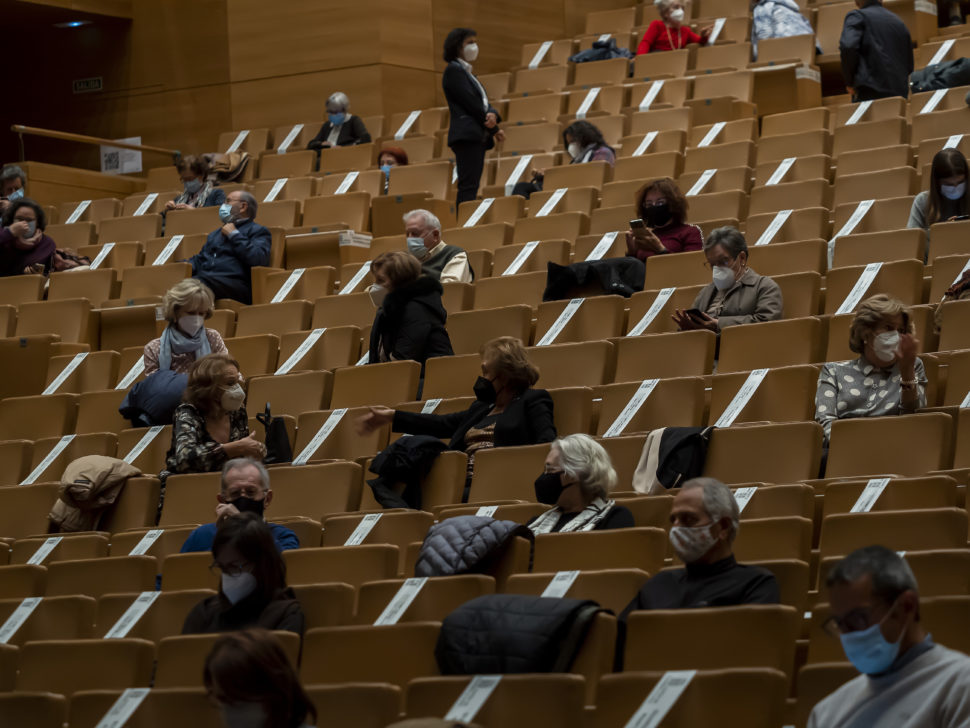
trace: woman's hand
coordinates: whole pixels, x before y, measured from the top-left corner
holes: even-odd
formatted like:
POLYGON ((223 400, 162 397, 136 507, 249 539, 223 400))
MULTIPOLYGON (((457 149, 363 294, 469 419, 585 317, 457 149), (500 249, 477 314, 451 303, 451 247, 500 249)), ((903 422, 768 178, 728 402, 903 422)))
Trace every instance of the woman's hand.
POLYGON ((171 200, 167 202, 166 201, 165 208, 168 211, 176 209, 176 204, 173 200, 171 200))
POLYGON ((915 362, 920 341, 912 334, 907 333, 900 336, 899 344, 897 348, 898 362, 902 379, 912 381, 915 377, 915 362))
POLYGON ((503 129, 499 128, 496 132, 493 137, 496 142, 503 142, 505 138, 505 134, 503 129))
POLYGON ((626 234, 628 250, 632 256, 637 249, 645 250, 655 253, 664 253, 666 249, 658 237, 650 229, 642 229, 635 233, 630 229, 626 234))
POLYGON ((495 128, 498 124, 498 120, 497 116, 495 112, 487 112, 486 115, 484 124, 486 128, 491 129, 495 128))
POLYGON ((393 422, 395 411, 390 408, 379 406, 371 406, 368 413, 364 414, 356 420, 355 428, 359 436, 369 435, 382 426, 393 422))
POLYGON ((699 34, 706 43, 713 30, 713 26, 707 26, 700 29, 699 34))
POLYGON ((232 442, 224 444, 223 449, 229 451, 226 453, 232 457, 249 457, 260 460, 265 456, 266 452, 265 445, 255 439, 255 431, 251 431, 248 436, 232 442))
POLYGON ((12 223, 7 229, 15 238, 20 238, 28 232, 29 228, 28 223, 22 220, 19 220, 12 223))
POLYGON ((710 317, 706 313, 702 314, 703 318, 695 318, 683 310, 676 309, 670 318, 684 331, 697 330, 708 330, 718 333, 718 320, 710 317))

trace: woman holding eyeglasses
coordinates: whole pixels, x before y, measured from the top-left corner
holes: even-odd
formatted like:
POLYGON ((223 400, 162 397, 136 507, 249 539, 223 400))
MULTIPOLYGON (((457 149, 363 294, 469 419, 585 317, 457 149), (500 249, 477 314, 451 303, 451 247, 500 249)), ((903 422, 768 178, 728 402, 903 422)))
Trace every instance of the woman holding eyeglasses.
POLYGON ((747 266, 748 249, 744 236, 735 228, 727 226, 713 230, 702 247, 713 279, 698 294, 688 312, 676 308, 672 318, 681 330, 705 329, 718 333, 725 327, 742 324, 764 322, 781 319, 783 315, 783 297, 779 286, 769 277, 758 274, 747 266))
POLYGON ((271 630, 286 630, 302 635, 304 628, 304 615, 293 591, 286 584, 284 563, 276 546, 269 526, 254 513, 244 513, 226 519, 220 523, 212 546, 213 562, 210 568, 220 576, 219 593, 205 599, 194 607, 184 622, 182 634, 212 633, 259 627, 271 630))
POLYGON ((644 262, 653 255, 701 250, 703 241, 700 227, 686 222, 688 202, 672 178, 662 178, 646 184, 636 192, 635 201, 638 219, 626 234, 627 254, 644 262))

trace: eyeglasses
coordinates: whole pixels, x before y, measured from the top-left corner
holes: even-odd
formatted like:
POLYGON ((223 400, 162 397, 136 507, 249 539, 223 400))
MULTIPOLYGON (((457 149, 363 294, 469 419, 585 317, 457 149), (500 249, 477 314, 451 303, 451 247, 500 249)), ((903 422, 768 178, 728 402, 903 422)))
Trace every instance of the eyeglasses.
POLYGON ((885 613, 876 621, 871 613, 872 607, 857 607, 841 617, 835 615, 831 616, 823 622, 822 629, 831 636, 838 639, 841 635, 865 630, 885 619, 895 606, 896 600, 885 609, 885 613))
POLYGON ((732 268, 737 259, 731 260, 733 259, 725 258, 714 262, 713 264, 707 261, 703 262, 703 267, 708 270, 712 270, 714 266, 715 267, 725 267, 732 268))
POLYGON ((209 566, 209 570, 214 574, 217 570, 220 572, 229 576, 237 576, 245 572, 251 572, 252 568, 250 564, 243 562, 238 562, 230 564, 221 564, 214 560, 209 566))

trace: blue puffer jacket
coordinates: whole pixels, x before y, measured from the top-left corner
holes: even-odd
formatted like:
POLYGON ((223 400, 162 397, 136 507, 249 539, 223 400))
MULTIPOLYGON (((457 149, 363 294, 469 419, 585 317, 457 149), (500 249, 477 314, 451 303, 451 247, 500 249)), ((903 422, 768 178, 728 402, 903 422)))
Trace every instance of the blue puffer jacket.
POLYGON ((200 279, 212 289, 217 299, 228 298, 247 304, 252 304, 251 277, 250 271, 253 266, 268 266, 270 262, 271 234, 269 230, 251 220, 236 222, 237 233, 230 237, 225 236, 221 228, 209 234, 201 251, 190 259, 193 277, 200 279))

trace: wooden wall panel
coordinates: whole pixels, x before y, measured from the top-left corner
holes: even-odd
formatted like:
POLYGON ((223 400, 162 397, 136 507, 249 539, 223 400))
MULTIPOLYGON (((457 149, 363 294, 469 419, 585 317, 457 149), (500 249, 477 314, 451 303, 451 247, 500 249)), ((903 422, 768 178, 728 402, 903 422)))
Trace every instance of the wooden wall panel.
POLYGON ((54 204, 58 202, 107 197, 122 199, 144 188, 143 181, 115 175, 107 175, 92 171, 35 162, 24 162, 23 167, 28 179, 30 196, 42 204, 54 204))

